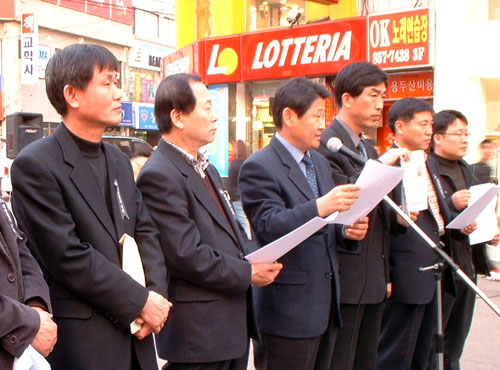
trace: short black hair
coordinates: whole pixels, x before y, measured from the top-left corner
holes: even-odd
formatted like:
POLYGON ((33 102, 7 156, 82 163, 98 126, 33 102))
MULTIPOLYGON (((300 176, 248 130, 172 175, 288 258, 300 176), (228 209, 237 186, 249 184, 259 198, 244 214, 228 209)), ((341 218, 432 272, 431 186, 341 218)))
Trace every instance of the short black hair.
POLYGON ((161 82, 157 90, 155 99, 154 112, 155 117, 159 130, 163 134, 168 133, 172 130, 173 124, 170 114, 174 109, 185 114, 191 113, 196 108, 196 97, 190 85, 193 82, 202 82, 201 76, 195 74, 179 73, 167 77, 161 82))
POLYGON ((349 94, 353 97, 359 96, 367 86, 374 86, 383 83, 387 86, 388 84, 388 77, 387 73, 374 64, 367 62, 357 62, 346 65, 337 75, 333 84, 335 100, 338 107, 342 108, 342 96, 345 92, 349 94))
POLYGON ((91 44, 73 44, 58 51, 52 56, 47 65, 45 75, 46 92, 49 100, 58 113, 64 117, 68 111, 66 102, 63 91, 65 86, 70 85, 85 90, 92 79, 96 66, 100 71, 107 69, 114 71, 118 71, 119 65, 117 58, 107 49, 103 46, 91 44))
POLYGON ((434 115, 434 111, 431 104, 424 100, 415 98, 405 98, 395 102, 390 109, 388 115, 388 125, 394 134, 395 132, 395 125, 396 121, 401 120, 406 123, 407 123, 413 119, 416 113, 425 112, 430 112, 434 115))
POLYGON ((433 120, 433 128, 434 134, 442 134, 446 132, 450 124, 454 123, 458 119, 462 120, 468 126, 468 122, 465 116, 460 112, 456 110, 442 110, 434 115, 433 120))
POLYGON ((274 98, 272 112, 274 124, 279 131, 283 125, 282 117, 284 109, 288 107, 294 111, 298 116, 300 118, 307 112, 316 99, 321 98, 326 99, 331 95, 325 86, 314 82, 304 77, 297 77, 291 79, 279 87, 274 98))
POLYGON ((487 144, 494 144, 492 140, 488 139, 485 139, 481 141, 479 145, 481 147, 482 147, 487 144))

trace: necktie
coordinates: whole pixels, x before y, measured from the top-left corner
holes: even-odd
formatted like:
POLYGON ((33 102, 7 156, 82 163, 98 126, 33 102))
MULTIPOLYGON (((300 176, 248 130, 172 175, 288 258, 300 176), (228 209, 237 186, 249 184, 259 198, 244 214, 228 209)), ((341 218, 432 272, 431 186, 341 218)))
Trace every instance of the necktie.
POLYGON ((304 163, 306 167, 306 177, 309 184, 314 194, 315 198, 319 198, 319 193, 317 183, 316 174, 314 169, 314 165, 311 159, 308 154, 305 154, 302 160, 304 163))
POLYGON ((358 148, 361 154, 364 159, 368 159, 368 157, 365 145, 363 141, 363 139, 361 139, 358 145, 358 148))

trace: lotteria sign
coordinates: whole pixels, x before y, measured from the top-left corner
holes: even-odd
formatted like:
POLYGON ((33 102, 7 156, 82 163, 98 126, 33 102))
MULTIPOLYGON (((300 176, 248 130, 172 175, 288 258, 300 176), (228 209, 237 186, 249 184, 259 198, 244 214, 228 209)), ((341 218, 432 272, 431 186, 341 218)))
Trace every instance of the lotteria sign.
POLYGON ((346 20, 329 22, 313 25, 308 25, 276 30, 270 30, 220 38, 206 40, 205 64, 206 68, 206 84, 251 80, 283 78, 295 76, 311 75, 322 75, 336 73, 345 65, 355 61, 366 60, 366 17, 359 17, 346 20))

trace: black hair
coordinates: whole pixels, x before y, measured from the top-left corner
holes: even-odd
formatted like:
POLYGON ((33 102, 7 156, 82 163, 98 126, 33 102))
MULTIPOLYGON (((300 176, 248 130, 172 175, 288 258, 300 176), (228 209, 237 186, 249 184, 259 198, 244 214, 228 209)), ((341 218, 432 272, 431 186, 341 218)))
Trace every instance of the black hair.
POLYGON ((107 49, 99 45, 89 44, 73 44, 58 51, 52 56, 47 65, 45 75, 46 92, 49 100, 59 114, 64 117, 68 113, 67 104, 63 93, 65 85, 70 85, 80 89, 85 90, 92 79, 96 66, 100 71, 107 69, 114 71, 118 71, 119 65, 117 58, 107 49))
POLYGON ((413 98, 405 98, 395 102, 390 109, 388 115, 388 125, 394 134, 396 121, 400 120, 407 123, 413 119, 416 113, 425 112, 429 112, 434 113, 432 106, 426 101, 421 99, 413 98))
POLYGON ((307 112, 316 99, 321 98, 325 99, 331 95, 325 86, 314 82, 304 77, 297 77, 291 79, 279 87, 273 100, 272 114, 274 123, 277 129, 280 131, 283 125, 282 118, 284 109, 288 107, 294 111, 298 116, 300 118, 307 112))
POLYGON ((335 79, 333 84, 335 100, 338 107, 342 108, 342 94, 347 93, 354 97, 359 96, 367 86, 374 86, 383 83, 387 86, 388 84, 388 77, 387 73, 374 64, 367 62, 356 62, 347 65, 339 72, 335 79))
POLYGON ((458 119, 462 120, 468 126, 468 122, 465 116, 461 112, 454 110, 442 110, 434 115, 433 120, 433 128, 434 134, 442 134, 446 132, 450 124, 454 123, 458 119))
POLYGON ((201 76, 195 74, 179 73, 167 77, 161 82, 157 90, 155 99, 154 112, 155 117, 160 133, 168 133, 172 130, 173 124, 170 114, 174 109, 185 114, 191 113, 196 108, 196 97, 190 85, 193 82, 202 82, 201 76))

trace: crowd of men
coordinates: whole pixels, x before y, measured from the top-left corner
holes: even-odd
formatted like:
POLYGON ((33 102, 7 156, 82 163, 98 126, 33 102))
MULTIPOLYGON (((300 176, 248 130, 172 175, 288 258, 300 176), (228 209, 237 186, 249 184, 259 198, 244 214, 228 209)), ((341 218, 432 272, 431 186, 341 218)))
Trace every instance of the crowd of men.
MULTIPOLYGON (((255 367, 259 370, 308 369, 395 369, 435 369, 436 280, 433 272, 419 272, 419 267, 434 265, 439 257, 410 226, 383 202, 351 226, 328 225, 273 263, 250 263, 244 256, 290 232, 315 217, 349 210, 359 197, 360 187, 354 184, 364 166, 344 154, 331 152, 326 144, 333 136, 364 159, 377 159, 385 164, 399 166, 414 150, 426 151, 427 210, 410 212, 411 219, 436 243, 440 243, 470 278, 487 271, 474 251, 482 246, 470 246, 467 235, 476 229, 476 223, 451 233, 444 226, 469 204, 470 188, 476 181, 470 167, 464 160, 469 136, 466 116, 451 109, 434 114, 431 104, 412 97, 395 102, 387 119, 396 139, 392 148, 382 158, 362 133, 379 125, 388 83, 387 73, 365 61, 348 65, 335 77, 334 96, 339 111, 331 126, 325 129, 325 100, 331 95, 326 87, 305 78, 291 78, 276 91, 272 113, 277 132, 268 146, 250 156, 241 166, 238 183, 243 208, 251 226, 251 240, 240 225, 219 174, 200 149, 215 139, 217 117, 208 91, 199 76, 181 73, 167 77, 159 85, 155 101, 155 116, 162 138, 135 182, 130 162, 119 150, 100 141, 105 129, 121 122, 121 91, 117 85, 118 62, 111 52, 98 45, 80 44, 67 47, 53 55, 46 68, 47 97, 63 119, 55 133, 26 147, 12 164, 13 216, 0 200, 0 272, 5 278, 0 285, 1 338, 0 368, 7 369, 30 346, 46 357, 53 370, 143 370, 158 369, 152 333, 156 333, 158 355, 168 361, 163 369, 247 369, 251 338, 254 346, 255 367), (142 285, 122 269, 122 236, 126 234, 136 239, 146 283, 142 285)), ((475 294, 447 268, 443 273, 443 303, 446 369, 457 369, 472 319, 475 294)), ((401 183, 390 195, 399 206, 405 206, 405 193, 401 183)), ((498 233, 490 243, 498 244, 498 233)))

